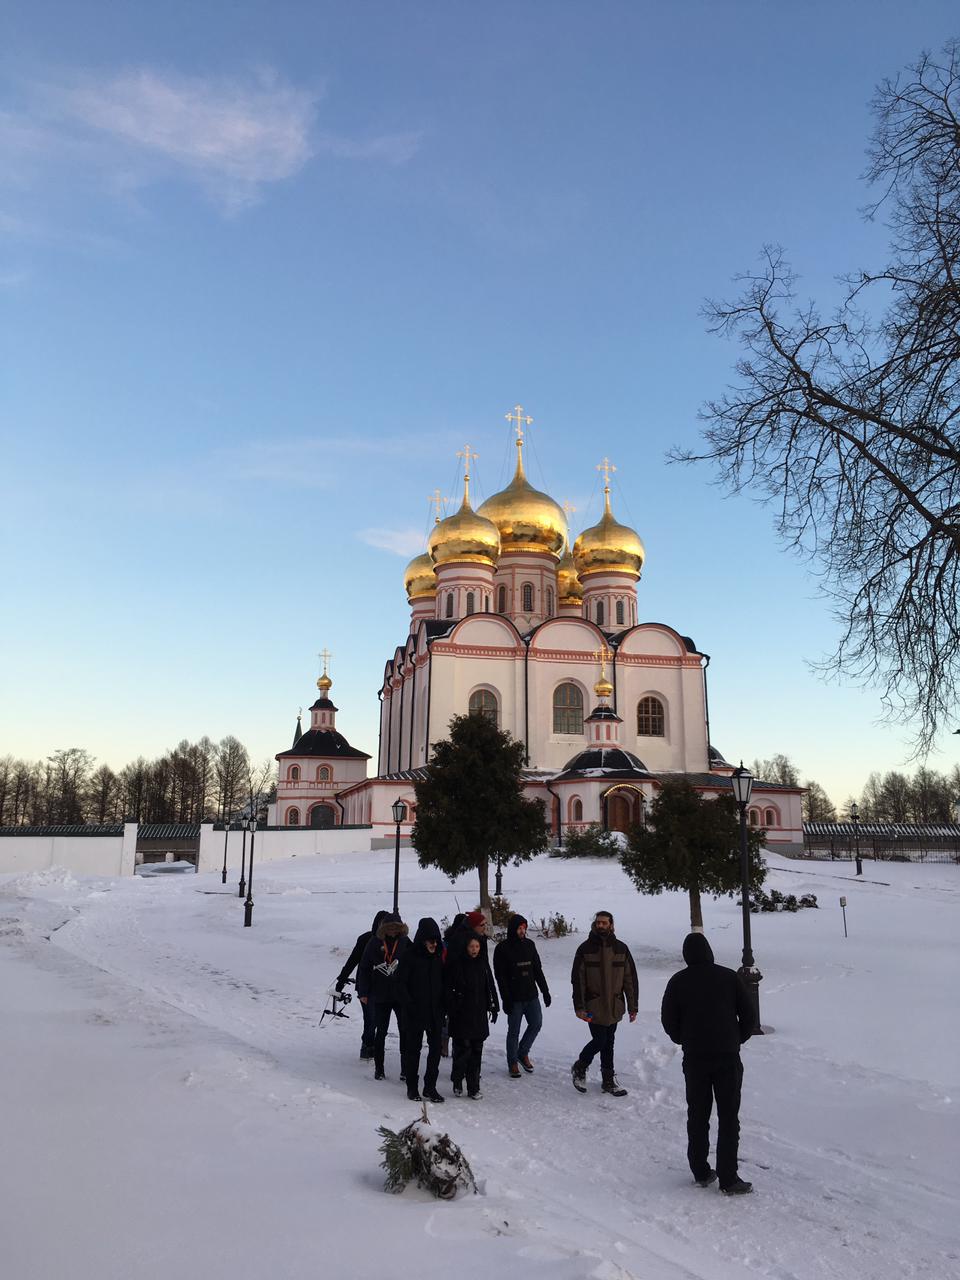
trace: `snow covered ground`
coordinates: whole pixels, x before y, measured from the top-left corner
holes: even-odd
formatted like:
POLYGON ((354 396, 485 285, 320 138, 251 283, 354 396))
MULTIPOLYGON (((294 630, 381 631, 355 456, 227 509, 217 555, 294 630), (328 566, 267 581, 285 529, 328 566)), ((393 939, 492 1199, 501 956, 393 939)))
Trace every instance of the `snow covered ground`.
MULTIPOLYGON (((680 1056, 659 1027, 659 1000, 686 931, 686 902, 680 895, 641 898, 615 864, 544 859, 505 873, 506 896, 531 920, 560 909, 582 932, 539 944, 554 1000, 535 1050, 536 1073, 515 1083, 506 1077, 501 1019, 486 1046, 482 1103, 452 1099, 430 1111, 467 1153, 484 1193, 443 1204, 412 1188, 398 1198, 383 1194, 376 1126, 401 1127, 418 1112, 399 1083, 396 1041, 389 1041, 385 1083, 358 1059, 359 1017, 317 1026, 326 988, 377 909, 391 904, 392 854, 390 850, 268 864, 257 877, 254 927, 244 930, 234 871, 226 889, 215 875, 79 881, 59 871, 0 879, 0 993, 4 1114, 0 1198, 3 1280, 309 1280, 337 1277, 521 1275, 532 1280, 646 1280, 855 1277, 939 1280, 960 1276, 960 1031, 958 1027, 960 867, 867 863, 860 883, 845 864, 803 864, 772 857, 767 887, 818 894, 821 910, 752 917, 764 1022, 775 1030, 746 1045, 741 1172, 755 1183, 755 1195, 734 1200, 692 1186, 686 1163, 680 1056), (627 1099, 602 1097, 595 1067, 584 1098, 571 1089, 569 1066, 585 1037, 569 1003, 569 961, 595 908, 610 908, 641 972, 641 1017, 618 1032, 617 1066, 627 1099), (847 895, 850 936, 844 939, 838 898, 847 895)), ((406 921, 475 906, 475 884, 420 871, 405 850, 400 899, 406 921)), ((732 901, 705 902, 706 929, 720 963, 740 960, 739 910, 732 901)), ((446 1063, 439 1090, 450 1095, 446 1063)))

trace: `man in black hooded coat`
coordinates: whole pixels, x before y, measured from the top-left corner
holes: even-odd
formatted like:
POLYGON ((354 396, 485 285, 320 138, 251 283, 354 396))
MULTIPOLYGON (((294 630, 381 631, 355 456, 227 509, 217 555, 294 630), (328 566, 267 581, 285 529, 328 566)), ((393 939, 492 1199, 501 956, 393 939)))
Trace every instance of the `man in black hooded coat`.
MULTIPOLYGON (((367 945, 389 912, 380 909, 375 915, 371 929, 358 936, 354 947, 336 980, 335 989, 338 993, 342 992, 354 969, 358 966, 367 945)), ((375 1013, 373 1004, 369 1001, 361 1004, 363 1023, 360 1056, 362 1060, 371 1059, 374 1055, 375 1025, 375 1013)))
POLYGON ((427 1056, 423 1078, 423 1097, 436 1104, 444 1101, 437 1091, 443 1020, 444 975, 440 928, 433 918, 422 918, 419 922, 413 943, 402 955, 397 973, 397 982, 403 1028, 403 1044, 402 1055, 408 1099, 420 1102, 419 1069, 423 1038, 427 1039, 427 1056))
POLYGON ((494 951, 494 971, 503 1009, 508 1018, 506 1053, 509 1073, 512 1079, 520 1078, 520 1065, 528 1074, 535 1069, 528 1054, 542 1026, 543 1017, 538 990, 543 993, 543 1004, 549 1008, 551 999, 536 945, 527 935, 528 922, 522 915, 513 914, 508 921, 506 938, 499 942, 494 951), (525 1019, 527 1025, 521 1040, 520 1027, 525 1019))
POLYGON ((391 1015, 395 1018, 401 1043, 401 1055, 403 1044, 403 1025, 396 976, 402 954, 411 945, 406 924, 402 922, 398 913, 387 914, 368 943, 358 966, 356 984, 358 995, 362 1002, 373 1004, 375 1013, 375 1034, 374 1045, 375 1079, 383 1079, 385 1075, 385 1041, 391 1015))
POLYGON ((727 1194, 746 1194, 753 1186, 738 1177, 739 1110, 743 1072, 739 1049, 754 1032, 754 1011, 745 984, 735 971, 716 964, 708 941, 702 933, 690 933, 683 943, 683 957, 688 967, 670 977, 662 999, 661 1023, 672 1040, 682 1046, 687 1107, 688 1159, 695 1181, 704 1188, 719 1179, 720 1190, 727 1194), (716 1149, 717 1171, 709 1166, 709 1126, 714 1097, 717 1105, 718 1128, 716 1149))

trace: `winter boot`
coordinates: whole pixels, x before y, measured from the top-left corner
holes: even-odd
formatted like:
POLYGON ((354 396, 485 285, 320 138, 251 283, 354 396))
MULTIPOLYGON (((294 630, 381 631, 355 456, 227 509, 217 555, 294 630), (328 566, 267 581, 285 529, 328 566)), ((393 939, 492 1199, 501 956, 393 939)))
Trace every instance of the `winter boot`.
POLYGON ((517 1080, 521 1078, 521 1073, 519 1065, 516 1063, 510 1063, 508 1069, 509 1075, 511 1079, 517 1080))
POLYGON ((722 1194, 727 1195, 743 1195, 752 1193, 753 1189, 751 1182, 745 1181, 738 1177, 734 1182, 725 1187, 720 1188, 722 1194))
POLYGON ((422 1101, 422 1097, 416 1087, 408 1087, 407 1092, 407 1096, 408 1100, 416 1102, 422 1101))
POLYGON ((374 1077, 376 1081, 385 1079, 385 1072, 383 1064, 376 1064, 374 1077))
POLYGON ((435 1089, 425 1089, 423 1093, 423 1098, 427 1101, 436 1104, 440 1104, 444 1102, 444 1097, 440 1095, 435 1089))
POLYGON ((482 1100, 483 1095, 478 1085, 477 1087, 468 1091, 468 1098, 475 1101, 482 1100))
POLYGON ((717 1181, 717 1174, 714 1169, 708 1168, 706 1175, 701 1178, 694 1178, 695 1185, 701 1188, 707 1188, 717 1181))
POLYGON ((534 1066, 528 1054, 524 1056, 519 1060, 521 1066, 525 1072, 530 1073, 534 1072, 534 1066))
POLYGON ((627 1090, 621 1087, 614 1073, 604 1073, 602 1083, 602 1092, 615 1097, 622 1097, 627 1095, 627 1090))
POLYGON ((578 1060, 573 1065, 571 1069, 572 1081, 575 1088, 581 1093, 586 1093, 586 1067, 578 1060))
POLYGON ((453 1081, 452 1090, 455 1097, 463 1097, 463 1087, 462 1082, 453 1081))

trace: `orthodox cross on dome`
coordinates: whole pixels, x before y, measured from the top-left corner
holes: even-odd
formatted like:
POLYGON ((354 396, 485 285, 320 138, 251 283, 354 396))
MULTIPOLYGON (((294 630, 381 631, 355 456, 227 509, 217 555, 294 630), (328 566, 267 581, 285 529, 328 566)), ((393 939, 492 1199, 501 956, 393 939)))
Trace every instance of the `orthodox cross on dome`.
POLYGON ((513 424, 515 423, 515 429, 518 447, 522 447, 523 437, 523 428, 532 424, 533 420, 531 416, 524 414, 522 406, 518 404, 514 408, 513 412, 505 415, 505 418, 513 424))
POLYGON ((570 516, 575 513, 577 509, 569 500, 565 500, 563 504, 562 508, 567 524, 566 537, 565 539, 567 547, 569 547, 569 534, 570 516))
POLYGON ((464 504, 468 504, 469 500, 469 490, 470 468, 471 460, 476 460, 479 455, 471 450, 471 446, 467 443, 463 450, 457 451, 457 458, 464 458, 464 504))
POLYGON ((610 514, 610 502, 609 498, 610 492, 609 476, 617 470, 616 466, 610 462, 608 458, 604 457, 603 461, 597 465, 597 470, 603 472, 604 476, 604 490, 605 512, 610 514))
POLYGON ((439 523, 442 517, 442 513, 446 506, 446 499, 442 497, 440 489, 436 487, 429 499, 435 510, 435 523, 439 523))
POLYGON ((323 675, 327 675, 328 671, 328 664, 330 659, 333 655, 325 647, 318 655, 323 664, 323 675))
POLYGON ((606 663, 611 660, 612 655, 611 651, 604 644, 598 649, 592 652, 592 656, 595 660, 599 661, 601 665, 601 681, 606 681, 606 663))

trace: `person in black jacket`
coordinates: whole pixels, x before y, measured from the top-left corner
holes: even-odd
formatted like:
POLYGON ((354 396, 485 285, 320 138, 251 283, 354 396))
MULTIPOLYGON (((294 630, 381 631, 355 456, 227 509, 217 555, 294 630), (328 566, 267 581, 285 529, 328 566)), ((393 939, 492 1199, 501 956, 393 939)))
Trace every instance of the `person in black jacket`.
POLYGON ((475 934, 467 942, 461 955, 445 965, 445 998, 453 1047, 451 1077, 454 1095, 462 1096, 464 1080, 470 1099, 481 1099, 480 1084, 483 1044, 489 1033, 488 1015, 495 1023, 498 1011, 488 966, 482 953, 481 938, 475 934))
POLYGON ((661 1010, 662 1026, 671 1039, 682 1046, 687 1107, 688 1161, 696 1183, 705 1188, 718 1179, 720 1190, 727 1194, 747 1194, 753 1187, 738 1175, 739 1112, 743 1071, 739 1050, 754 1031, 754 1011, 745 984, 735 971, 716 964, 708 941, 702 933, 690 933, 683 943, 683 956, 687 967, 671 977, 664 992, 661 1010), (717 1105, 718 1128, 716 1149, 717 1171, 709 1166, 709 1125, 714 1097, 717 1105))
POLYGON ((360 1002, 373 1004, 375 1017, 374 1059, 375 1065, 375 1079, 385 1079, 384 1060, 386 1035, 392 1013, 396 1021, 402 1049, 403 1027, 396 978, 400 957, 410 945, 407 925, 403 923, 397 913, 388 913, 365 948, 357 970, 356 986, 360 1002))
MULTIPOLYGON (((359 935, 349 957, 337 977, 335 987, 337 993, 342 992, 353 971, 360 961, 367 945, 388 913, 386 910, 376 912, 371 929, 359 935)), ((363 1020, 360 1055, 360 1060, 368 1060, 374 1056, 375 1018, 373 1005, 369 1001, 361 1004, 363 1020)))
POLYGON ((529 1052, 542 1026, 543 1016, 538 991, 542 991, 544 1006, 549 1007, 551 999, 535 942, 527 937, 528 922, 522 915, 514 914, 509 918, 506 938, 498 943, 494 951, 494 972, 503 1010, 507 1016, 506 1052, 509 1076, 514 1079, 520 1079, 520 1067, 530 1074, 534 1069, 529 1052), (527 1026, 520 1040, 520 1027, 525 1018, 527 1026))
POLYGON ((403 1037, 402 1055, 408 1099, 420 1102, 419 1081, 420 1056, 424 1035, 427 1041, 427 1057, 423 1079, 423 1097, 435 1104, 445 1101, 437 1091, 443 1017, 443 961, 439 925, 431 918, 423 918, 419 922, 413 943, 402 955, 397 973, 398 994, 402 1011, 403 1037))

